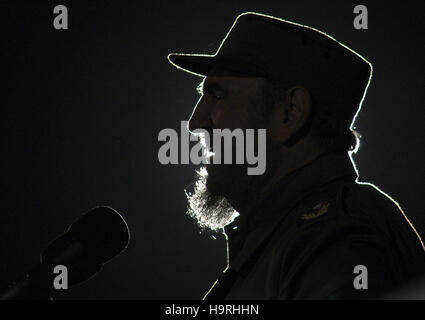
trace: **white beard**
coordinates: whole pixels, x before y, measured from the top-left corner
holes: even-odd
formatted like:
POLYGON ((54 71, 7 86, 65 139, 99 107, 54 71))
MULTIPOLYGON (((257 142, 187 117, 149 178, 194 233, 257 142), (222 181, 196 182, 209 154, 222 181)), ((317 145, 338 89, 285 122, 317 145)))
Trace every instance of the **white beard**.
POLYGON ((189 192, 185 189, 185 193, 188 201, 188 212, 191 217, 195 219, 202 230, 209 229, 213 231, 217 231, 229 224, 239 215, 225 197, 211 194, 207 189, 206 184, 208 174, 206 168, 202 167, 199 171, 196 171, 196 182, 194 183, 193 192, 189 192))

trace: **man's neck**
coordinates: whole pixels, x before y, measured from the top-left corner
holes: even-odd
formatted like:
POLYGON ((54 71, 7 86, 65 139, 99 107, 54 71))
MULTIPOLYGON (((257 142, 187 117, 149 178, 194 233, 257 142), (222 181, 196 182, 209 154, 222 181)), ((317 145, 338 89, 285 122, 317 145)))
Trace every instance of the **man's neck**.
POLYGON ((273 165, 270 166, 272 171, 268 173, 264 179, 260 178, 249 187, 244 194, 239 194, 229 198, 229 201, 235 209, 238 212, 242 215, 247 213, 255 203, 273 190, 277 183, 294 171, 312 162, 327 151, 315 144, 308 141, 304 141, 290 148, 283 148, 279 150, 279 154, 273 161, 273 165))

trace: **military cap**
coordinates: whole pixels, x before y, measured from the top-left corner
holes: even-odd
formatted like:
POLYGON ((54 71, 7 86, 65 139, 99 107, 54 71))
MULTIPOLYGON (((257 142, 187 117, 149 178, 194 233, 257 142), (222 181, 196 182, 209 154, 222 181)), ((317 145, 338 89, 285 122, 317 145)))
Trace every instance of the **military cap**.
POLYGON ((238 16, 219 47, 215 54, 192 54, 172 53, 168 55, 168 60, 178 68, 195 75, 205 77, 212 68, 216 67, 246 76, 263 77, 288 87, 300 85, 308 89, 315 101, 335 113, 341 113, 347 121, 351 121, 360 108, 372 75, 372 65, 364 58, 322 31, 306 26, 267 15, 250 12, 246 12, 238 16))

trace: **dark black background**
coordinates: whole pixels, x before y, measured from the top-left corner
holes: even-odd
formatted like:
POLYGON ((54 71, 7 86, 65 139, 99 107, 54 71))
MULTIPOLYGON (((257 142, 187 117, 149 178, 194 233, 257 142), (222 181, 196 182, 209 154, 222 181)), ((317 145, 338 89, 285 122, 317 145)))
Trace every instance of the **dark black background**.
POLYGON ((191 165, 161 166, 157 159, 159 130, 166 128, 180 129, 180 121, 187 120, 197 99, 195 88, 201 79, 175 70, 165 59, 169 52, 214 53, 238 14, 245 11, 257 11, 315 27, 328 33, 369 59, 374 64, 374 76, 356 126, 363 135, 360 150, 354 157, 360 172, 360 180, 373 182, 398 201, 421 232, 425 234, 425 217, 423 213, 423 186, 425 155, 423 149, 424 99, 424 12, 421 1, 374 2, 368 1, 146 1, 0 1, 1 41, 1 136, 0 287, 19 276, 37 262, 39 252, 83 212, 99 204, 112 206, 123 214, 131 228, 131 243, 126 252, 108 264, 96 277, 58 297, 62 299, 200 299, 225 265, 225 240, 220 234, 215 241, 210 233, 201 233, 185 212, 186 203, 183 190, 192 180, 195 167, 191 165), (58 31, 53 28, 53 7, 65 3, 69 12, 69 30, 58 31), (358 4, 368 5, 369 13, 369 30, 353 29, 353 7, 358 4))

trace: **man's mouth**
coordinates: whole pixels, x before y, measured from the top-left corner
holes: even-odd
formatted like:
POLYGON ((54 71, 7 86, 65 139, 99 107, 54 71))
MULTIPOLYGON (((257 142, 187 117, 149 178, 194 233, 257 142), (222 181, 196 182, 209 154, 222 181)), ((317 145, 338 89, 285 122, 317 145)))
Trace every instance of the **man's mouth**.
POLYGON ((204 147, 204 153, 207 165, 208 164, 212 164, 213 162, 213 158, 215 154, 212 150, 212 147, 210 146, 206 147, 204 147))

